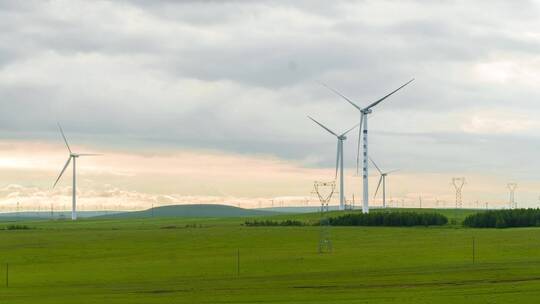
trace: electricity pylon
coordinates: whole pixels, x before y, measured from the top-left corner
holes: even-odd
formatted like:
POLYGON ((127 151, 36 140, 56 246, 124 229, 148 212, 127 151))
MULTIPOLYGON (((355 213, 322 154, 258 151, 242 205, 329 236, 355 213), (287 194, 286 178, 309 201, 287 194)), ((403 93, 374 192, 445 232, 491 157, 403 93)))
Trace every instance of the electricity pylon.
POLYGON ((335 181, 329 182, 325 182, 315 181, 314 186, 313 193, 316 194, 320 201, 321 205, 320 233, 319 242, 319 247, 318 249, 319 253, 328 253, 332 252, 332 243, 330 237, 330 221, 328 216, 329 206, 329 202, 335 192, 335 181))
POLYGON ((517 187, 517 184, 515 183, 509 183, 508 182, 507 187, 509 190, 509 201, 510 209, 514 209, 517 208, 517 204, 515 201, 515 191, 517 187))
POLYGON ((463 187, 465 184, 465 178, 463 177, 455 177, 453 178, 452 179, 452 183, 455 189, 456 193, 456 209, 458 208, 462 208, 463 204, 462 199, 462 191, 463 187))

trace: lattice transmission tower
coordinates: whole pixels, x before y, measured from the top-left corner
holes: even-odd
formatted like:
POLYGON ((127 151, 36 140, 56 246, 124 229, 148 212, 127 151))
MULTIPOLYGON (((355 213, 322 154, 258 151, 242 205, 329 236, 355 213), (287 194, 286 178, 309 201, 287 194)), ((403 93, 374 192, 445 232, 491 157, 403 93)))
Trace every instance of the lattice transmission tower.
POLYGON ((517 187, 517 184, 515 183, 509 183, 508 182, 507 187, 509 191, 509 201, 510 209, 514 209, 517 208, 517 204, 515 200, 515 191, 517 187))
POLYGON ((462 191, 463 187, 465 184, 465 178, 463 177, 456 177, 452 178, 452 183, 454 187, 456 192, 455 206, 456 210, 457 208, 461 208, 463 207, 462 196, 462 191))
POLYGON ((314 186, 313 193, 316 194, 321 204, 320 215, 320 234, 318 248, 319 253, 328 253, 332 252, 332 244, 330 236, 330 221, 328 216, 329 206, 329 202, 335 192, 335 188, 336 186, 335 181, 325 182, 315 181, 314 186))

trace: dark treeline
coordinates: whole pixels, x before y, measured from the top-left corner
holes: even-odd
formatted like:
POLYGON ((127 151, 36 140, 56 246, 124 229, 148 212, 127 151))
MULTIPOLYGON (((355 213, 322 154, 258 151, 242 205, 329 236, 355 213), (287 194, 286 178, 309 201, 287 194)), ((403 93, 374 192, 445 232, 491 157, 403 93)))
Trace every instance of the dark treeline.
POLYGON ((437 213, 427 213, 405 212, 391 211, 393 212, 374 212, 366 214, 359 213, 349 214, 337 217, 330 218, 330 225, 337 226, 421 226, 444 225, 449 221, 444 215, 437 213))
POLYGON ((540 209, 514 209, 512 210, 495 210, 478 213, 467 216, 463 222, 463 226, 478 228, 497 228, 520 227, 540 226, 540 209))
POLYGON ((246 226, 304 226, 304 223, 300 221, 294 220, 275 221, 267 220, 263 220, 259 221, 257 220, 253 220, 251 221, 245 221, 244 224, 246 226))
POLYGON ((9 225, 5 227, 5 230, 27 230, 32 229, 28 226, 24 225, 9 225))

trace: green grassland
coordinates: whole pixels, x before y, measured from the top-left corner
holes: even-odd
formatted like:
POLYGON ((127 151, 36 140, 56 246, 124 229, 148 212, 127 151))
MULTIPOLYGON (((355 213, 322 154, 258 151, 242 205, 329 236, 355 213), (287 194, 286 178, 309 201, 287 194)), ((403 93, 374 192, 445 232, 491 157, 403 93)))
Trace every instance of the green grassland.
MULTIPOLYGON (((317 249, 320 228, 315 226, 291 227, 246 227, 241 225, 246 218, 167 218, 161 217, 141 218, 85 219, 78 221, 23 221, 16 224, 30 226, 32 230, 0 230, 0 303, 274 303, 537 303, 540 298, 540 228, 504 229, 476 229, 462 228, 459 223, 470 211, 439 210, 457 223, 441 227, 392 228, 388 227, 331 227, 334 252, 320 255, 317 249), (9 287, 5 286, 5 263, 9 263, 9 287), (473 264, 472 249, 473 237, 476 244, 476 256, 473 264)), ((316 221, 320 215, 316 214, 279 215, 259 218, 316 221)), ((0 223, 0 227, 5 226, 11 223, 0 223)))

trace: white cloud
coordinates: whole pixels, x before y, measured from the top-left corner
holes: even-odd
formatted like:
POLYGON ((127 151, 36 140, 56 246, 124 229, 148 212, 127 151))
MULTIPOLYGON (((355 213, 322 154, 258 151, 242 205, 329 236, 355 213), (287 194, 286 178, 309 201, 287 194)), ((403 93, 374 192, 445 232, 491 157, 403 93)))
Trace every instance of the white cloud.
POLYGON ((473 69, 477 78, 481 81, 502 85, 526 87, 534 88, 540 81, 540 77, 537 72, 540 67, 540 56, 532 56, 524 58, 518 55, 512 56, 504 56, 488 61, 476 64, 473 69))
POLYGON ((471 113, 467 116, 467 121, 463 123, 461 127, 463 131, 468 133, 485 134, 529 134, 537 132, 540 127, 540 122, 531 115, 527 113, 520 113, 514 110, 491 110, 487 111, 479 111, 471 113))

